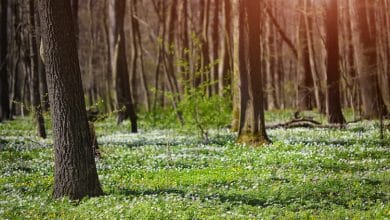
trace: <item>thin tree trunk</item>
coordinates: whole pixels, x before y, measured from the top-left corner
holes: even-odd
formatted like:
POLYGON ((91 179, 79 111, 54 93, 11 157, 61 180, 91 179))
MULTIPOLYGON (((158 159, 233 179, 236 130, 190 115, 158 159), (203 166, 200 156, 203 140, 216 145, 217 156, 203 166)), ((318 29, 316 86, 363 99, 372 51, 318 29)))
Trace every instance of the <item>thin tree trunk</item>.
POLYGON ((137 17, 138 15, 137 2, 139 1, 133 0, 133 14, 132 21, 133 33, 133 37, 135 41, 134 50, 138 50, 138 52, 137 52, 140 64, 139 64, 141 69, 140 74, 141 83, 143 91, 144 96, 143 98, 144 102, 144 106, 147 112, 148 111, 150 110, 150 99, 148 86, 146 78, 145 65, 144 60, 144 56, 142 40, 139 24, 137 17))
POLYGON ((8 6, 8 0, 1 0, 0 31, 0 36, 1 40, 0 45, 0 101, 0 122, 5 119, 10 119, 11 117, 9 91, 8 67, 8 60, 7 62, 8 53, 7 49, 8 43, 8 32, 7 34, 8 18, 7 12, 8 6))
POLYGON ((240 125, 240 96, 241 82, 239 73, 241 68, 240 64, 243 65, 244 61, 240 63, 240 58, 243 59, 241 55, 244 50, 244 44, 239 42, 244 38, 243 30, 239 29, 244 27, 240 25, 240 21, 243 20, 243 13, 239 13, 242 8, 243 7, 239 7, 240 0, 232 0, 232 14, 234 19, 232 19, 233 28, 232 39, 233 44, 232 63, 233 67, 232 80, 231 84, 232 86, 232 90, 233 98, 231 130, 234 132, 238 132, 240 125))
POLYGON ((300 65, 299 63, 298 80, 298 110, 311 110, 313 107, 314 88, 311 65, 310 64, 310 57, 308 40, 307 31, 308 33, 307 27, 305 23, 307 15, 307 0, 301 0, 301 5, 303 10, 300 14, 299 29, 300 51, 299 55, 299 59, 300 65))
POLYGON ((363 104, 363 113, 365 118, 380 118, 381 115, 387 114, 387 112, 380 89, 378 79, 378 73, 376 43, 376 30, 375 26, 370 28, 368 18, 373 24, 375 21, 375 13, 373 5, 368 5, 367 2, 362 0, 363 1, 357 1, 357 7, 359 35, 363 47, 363 51, 361 53, 359 77, 362 98, 363 104))
POLYGON ((168 82, 168 87, 171 92, 173 96, 171 101, 174 109, 175 109, 176 113, 178 119, 183 126, 184 120, 181 112, 178 108, 178 103, 180 102, 181 98, 178 84, 177 79, 175 75, 174 60, 174 55, 171 47, 174 43, 174 34, 177 15, 177 0, 173 0, 171 4, 170 9, 169 16, 167 20, 168 24, 167 33, 167 39, 166 43, 168 44, 168 48, 163 50, 164 60, 164 64, 167 82, 168 82))
POLYGON ((87 74, 87 78, 86 89, 90 106, 93 106, 96 102, 94 95, 95 80, 94 71, 93 59, 94 57, 95 39, 94 28, 94 16, 93 18, 94 1, 92 0, 88 0, 87 6, 88 12, 88 21, 89 21, 88 25, 89 43, 87 59, 87 65, 88 63, 87 70, 88 70, 87 74))
POLYGON ((220 40, 219 29, 220 23, 219 18, 220 4, 220 0, 214 0, 213 3, 214 3, 214 7, 213 16, 211 36, 212 36, 212 61, 213 65, 211 69, 211 75, 210 79, 211 83, 211 92, 213 95, 218 93, 218 66, 216 62, 219 61, 219 48, 220 40))
MULTIPOLYGON (((201 51, 200 68, 199 73, 200 71, 200 76, 195 76, 195 83, 194 87, 199 87, 201 83, 207 82, 209 78, 210 67, 209 44, 208 38, 209 20, 209 16, 210 0, 205 0, 200 3, 201 4, 200 8, 201 12, 200 17, 201 21, 200 25, 202 26, 201 41, 201 51)), ((210 91, 207 92, 210 93, 210 91)))
POLYGON ((104 0, 103 17, 104 15, 103 22, 104 38, 106 49, 106 70, 105 77, 106 81, 105 85, 106 89, 106 99, 108 103, 105 104, 110 112, 115 108, 114 106, 114 102, 112 92, 112 86, 113 82, 112 81, 112 61, 110 49, 110 42, 108 22, 108 11, 104 9, 107 7, 107 0, 104 0))
POLYGON ((131 123, 131 131, 136 134, 137 130, 137 118, 134 106, 131 99, 129 76, 126 54, 124 27, 125 7, 126 1, 120 0, 113 1, 109 1, 108 6, 109 28, 110 33, 109 37, 110 45, 110 56, 112 60, 112 70, 115 80, 115 84, 118 113, 118 123, 122 123, 125 119, 130 119, 131 123))
POLYGON ((29 0, 28 5, 29 3, 29 15, 28 17, 30 30, 29 37, 30 64, 30 93, 33 112, 37 127, 37 132, 38 136, 42 138, 46 138, 46 133, 44 119, 42 112, 41 102, 40 97, 39 82, 38 61, 39 57, 37 51, 37 45, 35 23, 35 13, 36 9, 34 0, 29 0))
POLYGON ((224 35, 223 39, 224 39, 221 50, 221 62, 219 66, 219 70, 218 85, 219 95, 222 96, 226 95, 225 92, 225 88, 230 86, 232 77, 233 67, 233 57, 232 50, 233 46, 232 35, 232 5, 231 0, 224 0, 224 35))
MULTIPOLYGON (((42 111, 48 111, 50 110, 48 94, 47 82, 46 79, 45 68, 44 64, 40 55, 38 57, 38 63, 39 81, 40 95, 41 105, 42 111)), ((36 43, 37 53, 39 49, 40 51, 41 41, 41 29, 40 25, 39 14, 35 12, 35 19, 36 39, 36 43)))

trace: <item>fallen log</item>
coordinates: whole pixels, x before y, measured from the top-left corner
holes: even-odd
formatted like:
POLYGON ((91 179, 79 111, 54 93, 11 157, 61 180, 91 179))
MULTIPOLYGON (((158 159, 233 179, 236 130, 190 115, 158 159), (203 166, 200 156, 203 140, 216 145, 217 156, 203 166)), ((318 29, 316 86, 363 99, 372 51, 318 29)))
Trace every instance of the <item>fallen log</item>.
POLYGON ((276 124, 270 125, 266 125, 266 129, 275 129, 282 128, 286 129, 293 128, 321 128, 338 129, 345 128, 345 125, 341 124, 332 124, 324 125, 319 122, 309 118, 301 118, 299 119, 293 119, 290 121, 283 123, 276 124))

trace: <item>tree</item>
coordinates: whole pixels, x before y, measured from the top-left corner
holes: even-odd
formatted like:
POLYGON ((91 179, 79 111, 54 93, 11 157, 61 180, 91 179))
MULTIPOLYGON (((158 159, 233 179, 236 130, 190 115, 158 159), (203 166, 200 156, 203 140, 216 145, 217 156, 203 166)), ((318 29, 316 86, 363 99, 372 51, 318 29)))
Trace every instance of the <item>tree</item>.
POLYGON ((112 71, 115 78, 116 99, 118 111, 118 123, 120 123, 129 118, 131 122, 131 131, 135 133, 137 132, 137 118, 133 103, 131 97, 129 77, 128 67, 126 55, 126 46, 124 30, 124 21, 126 5, 126 0, 109 0, 108 3, 109 34, 109 42, 110 54, 112 65, 112 71))
POLYGON ((242 44, 239 46, 240 90, 240 100, 241 104, 240 109, 239 142, 255 145, 261 145, 270 142, 265 131, 264 113, 263 94, 263 74, 260 59, 261 50, 260 39, 260 35, 261 15, 262 17, 261 9, 262 1, 244 0, 240 0, 240 17, 239 44, 242 44))
POLYGON ((231 81, 233 69, 233 56, 232 52, 233 50, 232 27, 232 15, 233 17, 232 8, 232 4, 231 0, 224 0, 224 10, 223 23, 224 21, 223 41, 221 51, 221 59, 219 67, 219 72, 218 85, 219 95, 222 96, 226 95, 225 92, 225 88, 231 86, 231 81))
MULTIPOLYGON (((214 3, 214 7, 212 25, 211 32, 212 40, 211 45, 212 43, 212 53, 211 58, 212 56, 212 62, 220 62, 219 60, 220 56, 219 51, 220 38, 219 34, 220 30, 219 31, 220 22, 220 18, 219 20, 220 14, 220 7, 221 1, 219 0, 214 0, 213 3, 214 3)), ((211 87, 212 94, 218 94, 219 90, 218 86, 219 72, 218 65, 213 65, 211 69, 211 73, 210 80, 212 83, 211 87)))
MULTIPOLYGON (((132 2, 131 14, 132 32, 133 53, 132 56, 132 80, 136 83, 136 75, 137 71, 141 73, 139 77, 142 85, 142 92, 144 95, 143 99, 144 103, 145 110, 148 111, 150 110, 150 101, 148 84, 145 75, 144 51, 144 47, 142 43, 142 40, 138 15, 138 1, 134 0, 132 2), (139 60, 139 65, 137 64, 139 60)), ((133 92, 135 96, 136 87, 134 85, 133 92)), ((136 100, 135 98, 132 100, 136 100)))
POLYGON ((0 47, 0 122, 4 119, 10 119, 11 117, 9 97, 8 71, 7 62, 7 46, 8 42, 7 29, 8 20, 7 22, 8 15, 7 17, 8 0, 1 0, 0 23, 0 40, 1 38, 0 47))
POLYGON ((71 199, 80 199, 86 196, 98 196, 103 194, 98 178, 87 121, 86 108, 84 100, 79 63, 77 53, 76 40, 74 28, 71 17, 71 8, 70 1, 39 0, 39 8, 44 56, 49 94, 50 105, 53 122, 53 131, 55 151, 55 169, 54 188, 53 197, 58 198, 67 196, 71 199))
POLYGON ((35 0, 29 0, 28 5, 29 3, 29 16, 28 16, 30 32, 29 35, 29 40, 30 62, 30 90, 31 102, 33 110, 34 117, 37 125, 37 130, 38 136, 42 138, 46 138, 46 132, 45 128, 44 119, 42 112, 40 93, 40 89, 38 63, 38 58, 36 34, 36 30, 35 25, 36 25, 35 18, 35 10, 36 12, 35 4, 35 0))
POLYGON ((336 123, 341 124, 346 123, 342 112, 340 97, 340 69, 339 62, 340 58, 339 51, 339 43, 338 36, 339 38, 338 23, 338 0, 330 0, 326 12, 326 32, 327 64, 327 115, 329 123, 336 123))
POLYGON ((309 43, 307 26, 305 23, 307 16, 307 0, 300 0, 300 4, 302 8, 300 13, 299 28, 299 38, 300 44, 299 59, 298 84, 298 100, 297 104, 299 110, 310 110, 313 108, 314 96, 314 85, 312 71, 310 62, 309 43))
POLYGON ((363 105, 363 113, 365 118, 377 118, 387 113, 385 104, 384 103, 378 80, 378 68, 376 42, 376 33, 375 20, 376 22, 375 13, 375 4, 369 4, 364 0, 356 1, 357 7, 359 36, 362 44, 362 50, 359 58, 359 79, 363 105), (368 22, 370 21, 372 25, 368 22))

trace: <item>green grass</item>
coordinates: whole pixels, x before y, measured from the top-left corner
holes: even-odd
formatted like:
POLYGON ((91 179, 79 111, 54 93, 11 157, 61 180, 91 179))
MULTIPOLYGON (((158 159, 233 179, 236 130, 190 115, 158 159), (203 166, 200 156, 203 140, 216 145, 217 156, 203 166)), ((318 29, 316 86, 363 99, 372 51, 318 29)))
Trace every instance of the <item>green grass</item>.
MULTIPOLYGON (((209 144, 202 144, 196 136, 174 130, 145 130, 137 134, 128 134, 129 122, 117 127, 113 118, 97 123, 97 133, 103 157, 97 161, 99 177, 106 195, 96 198, 87 198, 78 202, 72 202, 67 199, 55 200, 51 198, 53 183, 53 153, 51 140, 42 140, 34 137, 35 130, 29 118, 15 120, 6 124, 0 124, 0 219, 42 218, 88 219, 288 219, 390 219, 390 131, 386 132, 384 141, 379 140, 378 123, 366 121, 349 125, 346 129, 337 130, 315 129, 279 129, 267 131, 274 144, 260 148, 238 145, 234 143, 236 136, 225 129, 212 130, 209 144)), ((267 113, 267 121, 282 121, 291 117, 292 112, 278 112, 267 113)))

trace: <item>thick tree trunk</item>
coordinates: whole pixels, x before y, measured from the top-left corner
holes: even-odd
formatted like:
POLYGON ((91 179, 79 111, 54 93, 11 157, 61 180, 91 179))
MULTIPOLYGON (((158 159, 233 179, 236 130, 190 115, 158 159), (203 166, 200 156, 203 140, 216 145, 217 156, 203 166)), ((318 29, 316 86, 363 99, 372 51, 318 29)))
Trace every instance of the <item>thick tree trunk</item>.
POLYGON ((44 58, 46 66, 49 95, 51 110, 53 121, 53 131, 55 151, 55 167, 54 190, 53 194, 54 198, 67 197, 71 199, 80 199, 86 196, 98 196, 103 193, 99 182, 96 168, 88 126, 85 104, 83 94, 80 70, 78 58, 74 28, 72 24, 71 15, 71 9, 69 1, 39 0, 39 11, 41 23, 42 40, 44 51, 44 58))
POLYGON ((34 0, 29 0, 28 5, 29 3, 29 15, 28 17, 30 30, 29 37, 30 64, 30 90, 31 102, 33 110, 34 117, 37 125, 37 130, 38 136, 42 138, 46 138, 46 133, 43 114, 42 113, 41 101, 40 96, 40 89, 38 63, 38 58, 39 60, 37 49, 37 42, 36 37, 37 35, 35 25, 35 13, 36 9, 34 0))
POLYGON ((238 138, 239 142, 259 146, 270 141, 265 133, 263 94, 263 74, 260 59, 261 54, 260 35, 261 13, 261 7, 262 1, 242 0, 240 2, 240 23, 242 27, 247 22, 248 26, 246 32, 244 27, 240 28, 240 44, 247 42, 246 47, 240 47, 240 63, 241 109, 239 134, 238 138), (245 31, 247 35, 247 41, 245 41, 243 37, 245 31), (246 21, 242 19, 246 16, 246 21))
POLYGON ((11 118, 10 104, 9 95, 9 86, 7 58, 8 54, 7 50, 8 40, 7 26, 8 24, 7 18, 8 18, 7 12, 8 4, 8 0, 1 0, 0 19, 1 19, 0 24, 0 40, 1 38, 0 47, 0 121, 11 118))
POLYGON ((129 75, 126 54, 125 38, 124 29, 124 20, 126 5, 126 0, 113 0, 108 2, 108 11, 110 35, 109 34, 110 48, 110 54, 112 61, 112 71, 115 78, 115 84, 118 113, 118 123, 120 123, 129 118, 131 122, 131 131, 136 134, 137 130, 137 118, 133 104, 131 98, 129 75))
POLYGON ((328 122, 331 123, 343 124, 345 121, 342 111, 341 103, 340 98, 340 69, 339 62, 340 58, 339 54, 338 25, 338 0, 330 0, 329 4, 327 8, 326 19, 326 32, 327 40, 326 44, 327 48, 327 112, 328 122))

